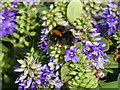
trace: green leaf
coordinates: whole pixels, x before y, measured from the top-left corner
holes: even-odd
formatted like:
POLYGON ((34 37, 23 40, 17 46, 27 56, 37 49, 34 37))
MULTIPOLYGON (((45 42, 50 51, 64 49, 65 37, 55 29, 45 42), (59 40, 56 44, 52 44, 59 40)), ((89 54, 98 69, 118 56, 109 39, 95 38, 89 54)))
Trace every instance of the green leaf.
POLYGON ((4 53, 0 52, 0 62, 1 62, 4 56, 4 53))
POLYGON ((43 7, 39 9, 38 12, 39 14, 43 16, 43 15, 47 15, 48 11, 48 8, 44 7, 43 7), (44 12, 44 13, 43 14, 43 12, 44 12))
POLYGON ((36 32, 31 32, 30 34, 31 36, 35 36, 36 34, 36 32))
POLYGON ((27 7, 28 7, 28 3, 24 1, 23 2, 24 6, 27 7))
POLYGON ((77 50, 78 54, 82 51, 82 42, 81 44, 80 42, 76 44, 76 47, 78 48, 78 52, 77 50))
POLYGON ((33 47, 32 47, 30 51, 31 53, 35 53, 33 52, 35 51, 33 47))
POLYGON ((118 83, 118 87, 120 90, 120 74, 119 74, 117 79, 118 83))
POLYGON ((110 62, 114 62, 115 61, 114 58, 116 56, 112 55, 107 55, 109 56, 109 60, 110 62))
POLYGON ((15 38, 19 39, 19 34, 18 34, 14 32, 13 35, 15 38))
POLYGON ((61 80, 63 80, 63 83, 67 82, 70 78, 71 80, 71 76, 67 75, 70 73, 70 69, 68 68, 69 66, 69 62, 67 62, 62 66, 61 71, 61 80))
POLYGON ((111 65, 106 65, 105 68, 118 68, 118 64, 109 64, 111 65))
POLYGON ((4 41, 8 41, 11 42, 11 39, 6 36, 7 37, 0 37, 0 39, 4 41))
POLYGON ((71 0, 71 1, 68 6, 67 9, 67 17, 71 24, 73 24, 75 20, 81 16, 82 9, 83 5, 80 1, 81 0, 71 0))
POLYGON ((103 52, 104 50, 104 52, 109 50, 109 46, 110 47, 108 42, 105 38, 101 37, 101 40, 97 42, 105 42, 103 43, 107 46, 105 46, 103 52))
POLYGON ((29 42, 25 40, 24 43, 26 46, 29 46, 29 42))
POLYGON ((8 51, 8 48, 4 45, 1 43, 0 44, 0 50, 6 52, 8 51))
POLYGON ((116 47, 119 48, 120 48, 120 44, 116 47))
POLYGON ((104 69, 104 72, 108 72, 113 73, 115 71, 111 69, 104 69))
POLYGON ((119 73, 117 81, 120 83, 120 75, 119 73))
POLYGON ((114 81, 112 82, 111 82, 101 85, 100 89, 101 88, 118 88, 118 81, 114 81))

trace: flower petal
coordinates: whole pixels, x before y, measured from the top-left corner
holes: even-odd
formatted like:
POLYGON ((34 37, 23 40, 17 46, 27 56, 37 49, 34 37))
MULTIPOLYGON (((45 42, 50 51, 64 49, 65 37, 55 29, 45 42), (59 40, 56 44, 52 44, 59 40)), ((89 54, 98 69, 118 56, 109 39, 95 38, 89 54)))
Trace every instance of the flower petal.
POLYGON ((66 57, 65 55, 65 60, 66 62, 69 61, 70 58, 68 54, 66 57))
POLYGON ((78 57, 75 55, 72 59, 73 62, 76 63, 78 62, 78 57))

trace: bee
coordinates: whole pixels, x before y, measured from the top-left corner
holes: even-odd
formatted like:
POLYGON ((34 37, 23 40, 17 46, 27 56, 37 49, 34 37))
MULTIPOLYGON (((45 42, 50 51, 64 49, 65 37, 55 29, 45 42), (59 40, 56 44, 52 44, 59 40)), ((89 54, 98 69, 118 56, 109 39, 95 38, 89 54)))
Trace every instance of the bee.
POLYGON ((50 31, 47 36, 48 37, 44 37, 46 38, 40 42, 42 43, 44 40, 48 39, 48 43, 49 42, 53 44, 55 44, 59 43, 63 45, 66 45, 73 46, 75 42, 75 38, 71 30, 70 32, 70 29, 76 29, 74 27, 66 26, 57 25, 56 27, 55 27, 51 30, 50 31))

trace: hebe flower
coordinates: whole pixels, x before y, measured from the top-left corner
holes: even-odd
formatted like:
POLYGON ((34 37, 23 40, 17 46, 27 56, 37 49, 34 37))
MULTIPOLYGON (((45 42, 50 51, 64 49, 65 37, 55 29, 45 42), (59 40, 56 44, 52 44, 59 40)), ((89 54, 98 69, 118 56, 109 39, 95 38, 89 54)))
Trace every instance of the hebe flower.
POLYGON ((55 85, 55 88, 61 88, 63 85, 62 81, 60 80, 58 74, 57 73, 55 74, 53 73, 49 75, 49 79, 50 77, 49 82, 51 85, 55 85))
POLYGON ((15 83, 19 83, 18 89, 19 88, 27 88, 31 89, 32 88, 37 89, 38 87, 38 85, 42 85, 43 86, 48 87, 49 84, 54 85, 55 85, 56 88, 59 88, 63 85, 57 74, 55 74, 53 70, 51 72, 49 68, 46 64, 44 65, 37 63, 39 62, 34 61, 34 57, 32 55, 31 57, 23 60, 16 60, 21 64, 20 68, 18 68, 13 71, 18 72, 20 72, 21 73, 17 79, 16 79, 15 83))
POLYGON ((71 46, 69 50, 66 50, 65 54, 66 56, 65 57, 65 61, 73 60, 72 61, 72 62, 77 63, 78 61, 77 62, 78 58, 76 54, 77 48, 76 46, 71 46))
POLYGON ((82 53, 83 53, 88 57, 85 59, 90 59, 90 65, 92 68, 99 69, 104 69, 104 65, 107 60, 104 58, 102 57, 104 56, 108 56, 101 50, 105 49, 103 47, 106 45, 102 42, 97 42, 93 43, 89 41, 86 41, 84 46, 82 48, 82 53))
POLYGON ((113 2, 108 2, 108 6, 107 4, 106 7, 102 8, 102 16, 100 18, 104 20, 100 22, 99 21, 97 26, 99 30, 102 34, 101 30, 102 32, 104 28, 105 30, 106 28, 108 35, 115 34, 116 34, 117 26, 119 18, 116 16, 116 12, 118 12, 114 10, 115 6, 116 8, 117 6, 118 5, 113 2))
POLYGON ((35 61, 34 62, 34 58, 31 56, 30 58, 22 60, 16 60, 21 64, 20 68, 15 69, 14 71, 17 72, 21 72, 20 76, 16 79, 15 83, 19 83, 19 86, 21 86, 25 88, 31 88, 33 83, 36 84, 36 88, 38 84, 40 84, 46 86, 47 86, 47 81, 46 83, 47 79, 47 75, 51 74, 50 73, 49 69, 48 69, 47 65, 45 65, 43 66, 35 61))
POLYGON ((10 3, 13 5, 17 5, 18 4, 17 0, 14 0, 10 3))
POLYGON ((7 35, 7 34, 11 34, 15 31, 17 30, 15 30, 16 24, 15 20, 16 16, 16 11, 13 10, 9 11, 9 10, 5 8, 4 11, 0 11, 0 37, 3 37, 7 35))
POLYGON ((38 46, 40 50, 41 48, 42 52, 43 53, 47 53, 47 45, 48 47, 47 41, 49 40, 44 40, 46 36, 47 38, 47 33, 48 33, 46 28, 45 28, 41 30, 41 34, 42 34, 40 37, 40 42, 41 42, 38 46), (43 41, 43 42, 42 43, 42 41, 43 41))

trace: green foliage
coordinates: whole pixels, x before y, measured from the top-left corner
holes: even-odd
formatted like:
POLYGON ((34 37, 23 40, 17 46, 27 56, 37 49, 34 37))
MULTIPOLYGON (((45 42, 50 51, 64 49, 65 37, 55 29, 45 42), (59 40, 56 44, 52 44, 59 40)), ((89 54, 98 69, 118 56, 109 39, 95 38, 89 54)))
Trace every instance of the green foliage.
POLYGON ((80 42, 76 44, 76 47, 79 49, 77 51, 78 53, 82 51, 82 42, 81 44, 80 42))
POLYGON ((82 13, 82 9, 83 5, 80 0, 71 0, 69 4, 68 3, 67 12, 67 17, 71 24, 73 24, 76 19, 80 17, 82 13))
POLYGON ((8 50, 8 49, 4 44, 3 45, 1 41, 0 46, 0 51, 7 52, 8 50))
POLYGON ((112 36, 115 38, 113 39, 117 40, 117 48, 120 48, 120 30, 117 30, 117 34, 112 36))
POLYGON ((95 76, 94 73, 97 71, 92 71, 90 68, 89 64, 90 60, 86 60, 86 56, 80 52, 82 51, 78 49, 80 49, 81 48, 81 44, 79 43, 77 44, 78 50, 77 52, 78 58, 78 63, 76 63, 76 64, 72 62, 68 62, 63 65, 61 69, 61 78, 63 81, 64 84, 65 82, 67 86, 64 87, 73 88, 96 88, 98 85, 98 80, 95 76))
POLYGON ((118 84, 119 86, 118 81, 112 81, 114 82, 111 82, 101 85, 100 89, 101 88, 118 88, 118 84))

